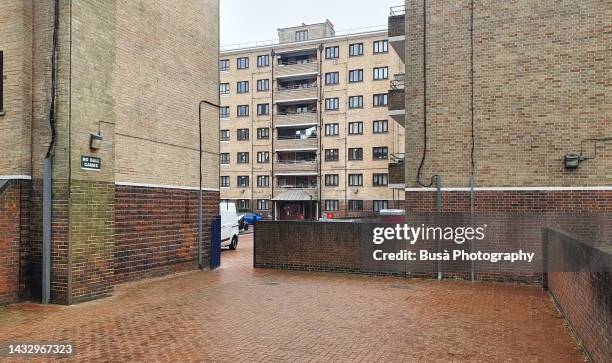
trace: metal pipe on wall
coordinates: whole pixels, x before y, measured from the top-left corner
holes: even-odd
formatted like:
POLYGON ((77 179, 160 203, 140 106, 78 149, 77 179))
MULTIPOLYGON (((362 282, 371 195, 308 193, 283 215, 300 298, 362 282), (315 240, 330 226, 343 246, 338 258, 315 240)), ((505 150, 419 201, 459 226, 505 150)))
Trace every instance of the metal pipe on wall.
POLYGON ((198 106, 199 134, 199 179, 198 222, 198 265, 199 269, 203 269, 203 232, 203 200, 202 155, 203 151, 202 144, 202 106, 205 104, 212 106, 218 109, 221 107, 206 100, 201 100, 198 106))

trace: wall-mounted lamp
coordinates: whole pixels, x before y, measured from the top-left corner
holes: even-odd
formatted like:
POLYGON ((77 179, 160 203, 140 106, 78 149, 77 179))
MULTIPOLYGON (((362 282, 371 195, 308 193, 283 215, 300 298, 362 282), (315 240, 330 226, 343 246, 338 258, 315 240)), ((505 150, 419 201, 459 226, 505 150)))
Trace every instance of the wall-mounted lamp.
POLYGON ((101 149, 102 145, 103 138, 101 134, 90 134, 90 149, 95 150, 101 149))
POLYGON ((606 137, 604 138, 592 138, 581 141, 581 149, 580 154, 573 153, 569 153, 565 155, 564 160, 564 164, 565 168, 569 170, 578 168, 580 163, 585 160, 594 159, 597 157, 597 142, 607 142, 612 141, 612 137, 606 137), (584 142, 593 142, 593 153, 591 157, 584 156, 584 142))

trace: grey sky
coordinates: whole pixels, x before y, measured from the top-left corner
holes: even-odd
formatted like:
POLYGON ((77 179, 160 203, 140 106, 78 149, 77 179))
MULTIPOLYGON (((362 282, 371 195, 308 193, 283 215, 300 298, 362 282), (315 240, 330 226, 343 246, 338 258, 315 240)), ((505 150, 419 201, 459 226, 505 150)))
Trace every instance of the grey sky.
POLYGON ((220 0, 220 15, 221 45, 225 45, 275 39, 277 35, 277 28, 296 26, 303 22, 308 23, 324 22, 327 17, 334 25, 336 30, 342 30, 380 25, 386 25, 389 13, 389 7, 404 4, 404 0, 220 0))

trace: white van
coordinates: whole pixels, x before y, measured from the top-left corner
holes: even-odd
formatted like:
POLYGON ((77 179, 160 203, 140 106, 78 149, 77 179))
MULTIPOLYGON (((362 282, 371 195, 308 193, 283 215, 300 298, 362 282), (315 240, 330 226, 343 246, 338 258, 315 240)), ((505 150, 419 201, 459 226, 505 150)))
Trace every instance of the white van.
POLYGON ((229 202, 221 202, 219 206, 220 213, 221 217, 221 247, 228 247, 232 250, 236 249, 238 244, 239 228, 238 217, 235 203, 229 202))

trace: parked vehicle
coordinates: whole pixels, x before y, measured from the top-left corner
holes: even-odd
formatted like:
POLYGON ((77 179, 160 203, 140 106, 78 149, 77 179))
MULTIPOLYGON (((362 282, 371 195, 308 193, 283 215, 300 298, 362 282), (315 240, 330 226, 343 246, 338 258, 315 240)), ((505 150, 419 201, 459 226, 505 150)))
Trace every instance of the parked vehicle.
POLYGON ((249 227, 249 226, 253 225, 258 221, 262 220, 263 218, 262 216, 258 214, 251 211, 246 211, 237 218, 239 218, 239 222, 240 230, 243 231, 248 231, 249 227))
POLYGON ((229 247, 229 249, 234 250, 236 249, 238 244, 239 228, 238 217, 235 203, 227 202, 221 202, 219 206, 220 213, 221 217, 221 247, 229 247))
POLYGON ((247 231, 248 229, 248 225, 253 225, 258 221, 262 220, 263 218, 262 216, 256 213, 252 212, 248 212, 243 215, 244 216, 244 220, 247 225, 247 231))

